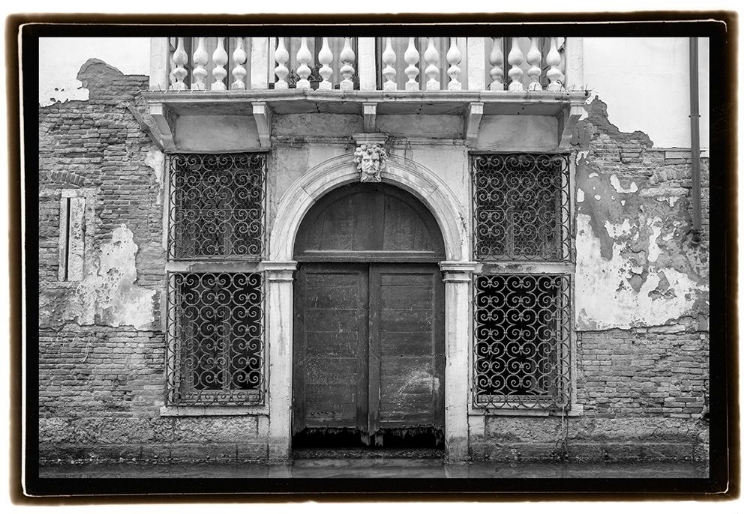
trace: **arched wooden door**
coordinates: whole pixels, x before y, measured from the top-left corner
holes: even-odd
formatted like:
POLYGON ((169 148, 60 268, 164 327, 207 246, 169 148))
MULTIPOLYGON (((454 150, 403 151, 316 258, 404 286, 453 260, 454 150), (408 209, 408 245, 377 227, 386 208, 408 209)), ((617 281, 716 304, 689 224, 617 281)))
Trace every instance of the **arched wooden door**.
POLYGON ((296 239, 294 257, 300 264, 295 283, 293 403, 293 435, 296 441, 312 436, 331 435, 331 441, 355 438, 369 445, 400 444, 409 439, 425 441, 425 437, 442 445, 444 422, 444 290, 438 262, 445 259, 443 240, 436 221, 423 204, 411 195, 391 185, 366 183, 344 186, 322 198, 304 218, 296 239))

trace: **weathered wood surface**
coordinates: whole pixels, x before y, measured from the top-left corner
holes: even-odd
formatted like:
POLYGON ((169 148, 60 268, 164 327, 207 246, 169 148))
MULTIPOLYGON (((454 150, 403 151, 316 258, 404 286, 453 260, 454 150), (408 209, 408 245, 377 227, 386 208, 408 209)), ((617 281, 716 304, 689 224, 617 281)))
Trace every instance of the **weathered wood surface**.
POLYGON ((309 264, 301 265, 295 287, 294 400, 294 433, 309 428, 353 428, 370 437, 383 429, 427 427, 442 429, 444 424, 444 324, 442 280, 437 265, 407 264, 309 264))
POLYGON ((328 195, 313 207, 302 222, 295 247, 295 261, 352 261, 371 262, 380 261, 402 262, 411 261, 434 262, 444 259, 444 247, 441 234, 436 222, 425 206, 413 197, 393 186, 367 183, 345 186, 328 195))

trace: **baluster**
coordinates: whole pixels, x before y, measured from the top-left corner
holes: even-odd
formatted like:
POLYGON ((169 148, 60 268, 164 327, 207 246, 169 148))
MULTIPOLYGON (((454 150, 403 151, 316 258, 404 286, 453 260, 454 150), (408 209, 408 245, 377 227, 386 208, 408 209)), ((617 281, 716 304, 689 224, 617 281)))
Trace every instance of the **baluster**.
POLYGON ((413 37, 409 37, 409 44, 404 56, 405 61, 408 65, 405 70, 408 80, 405 86, 405 91, 419 91, 419 83, 415 80, 419 73, 419 70, 416 66, 419 60, 419 54, 416 49, 413 37))
POLYGON ((308 79, 311 73, 311 69, 308 65, 312 60, 311 52, 309 51, 306 37, 301 37, 301 46, 297 53, 296 57, 300 65, 297 69, 297 74, 299 78, 296 84, 296 88, 301 89, 310 89, 310 83, 308 79))
POLYGON ((547 88, 548 91, 558 92, 563 89, 561 81, 562 73, 558 67, 561 61, 561 58, 557 48, 557 37, 552 37, 550 43, 550 49, 546 57, 546 61, 549 68, 547 74, 549 80, 549 84, 547 88))
POLYGON ((384 66, 383 71, 386 81, 383 86, 383 90, 388 91, 393 91, 397 90, 397 83, 395 82, 396 72, 394 66, 396 62, 396 55, 392 47, 391 37, 386 37, 386 47, 383 53, 382 58, 384 66))
POLYGON ((424 54, 425 58, 425 61, 428 65, 425 70, 425 75, 427 76, 428 80, 426 84, 426 90, 431 91, 440 90, 439 75, 439 69, 437 65, 439 61, 439 55, 434 45, 434 38, 430 37, 428 40, 428 47, 424 54))
POLYGON ((501 47, 502 39, 501 37, 493 38, 493 46, 490 55, 489 60, 493 67, 490 72, 490 75, 493 81, 490 85, 489 89, 495 91, 501 91, 505 90, 505 86, 503 82, 504 74, 503 68, 504 60, 503 51, 501 47))
POLYGON ((329 45, 328 38, 324 36, 322 43, 322 47, 319 53, 318 58, 321 65, 319 72, 322 79, 321 83, 319 85, 319 90, 332 90, 333 85, 330 81, 333 71, 330 65, 333 61, 333 55, 329 45))
POLYGON ((175 64, 175 68, 172 73, 174 76, 175 80, 170 89, 179 91, 186 90, 188 86, 183 82, 188 73, 184 66, 188 63, 188 56, 184 48, 184 37, 178 37, 178 45, 173 55, 173 59, 175 64))
POLYGON ((523 85, 520 79, 523 75, 523 71, 520 66, 523 61, 523 55, 519 46, 519 38, 515 37, 512 40, 512 48, 508 55, 508 63, 512 65, 512 67, 508 74, 512 81, 508 88, 509 91, 514 92, 523 92, 524 90, 523 85))
POLYGON ((224 48, 224 37, 217 37, 217 47, 212 56, 213 60, 216 65, 212 71, 214 81, 211 86, 211 90, 226 90, 226 86, 223 82, 227 75, 227 71, 224 67, 228 61, 228 55, 224 48))
POLYGON ((237 37, 237 46, 233 54, 233 59, 234 67, 232 71, 232 74, 235 80, 231 85, 231 89, 236 90, 241 90, 246 89, 245 83, 245 79, 247 72, 244 66, 247 58, 247 55, 244 49, 244 38, 240 37, 237 37))
POLYGON ((208 74, 208 73, 205 67, 208 63, 208 55, 205 46, 205 38, 200 36, 198 46, 193 55, 194 66, 193 73, 195 81, 190 88, 194 90, 205 90, 206 88, 205 80, 208 74))
POLYGON ((462 57, 461 53, 457 46, 456 41, 457 38, 451 38, 451 45, 446 55, 447 61, 450 65, 447 74, 451 79, 448 85, 448 90, 461 90, 462 86, 461 82, 457 80, 461 73, 461 69, 458 65, 461 61, 462 57))
POLYGON ((354 83, 352 79, 355 71, 352 65, 355 60, 355 55, 351 47, 351 37, 345 38, 345 43, 340 55, 340 60, 342 64, 340 71, 342 78, 340 85, 340 90, 354 90, 354 83))
POLYGON ((530 82, 528 87, 528 91, 541 91, 543 89, 539 80, 542 72, 540 65, 542 57, 538 47, 538 37, 531 37, 531 45, 527 57, 527 62, 529 63, 530 67, 527 73, 530 79, 530 82))
POLYGON ((289 54, 284 45, 284 37, 278 37, 278 46, 273 56, 278 64, 274 71, 278 77, 278 81, 274 85, 274 89, 287 89, 289 85, 286 79, 289 73, 288 69, 285 65, 289 58, 289 54))

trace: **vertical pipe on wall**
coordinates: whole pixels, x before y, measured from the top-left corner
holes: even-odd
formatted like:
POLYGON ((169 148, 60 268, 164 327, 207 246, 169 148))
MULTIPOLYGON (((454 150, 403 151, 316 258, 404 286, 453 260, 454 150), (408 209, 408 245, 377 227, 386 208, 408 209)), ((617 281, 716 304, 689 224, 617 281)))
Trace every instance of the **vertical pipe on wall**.
POLYGON ((691 153, 692 175, 692 197, 693 215, 692 238, 694 243, 700 243, 701 239, 701 192, 700 159, 699 106, 699 87, 698 64, 698 37, 691 37, 689 44, 690 74, 690 109, 691 131, 691 153))

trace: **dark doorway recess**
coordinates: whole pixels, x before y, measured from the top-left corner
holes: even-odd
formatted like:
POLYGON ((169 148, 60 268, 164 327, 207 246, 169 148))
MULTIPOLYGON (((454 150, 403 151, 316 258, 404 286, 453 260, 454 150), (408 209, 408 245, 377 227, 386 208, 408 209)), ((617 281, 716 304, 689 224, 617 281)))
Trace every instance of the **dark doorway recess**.
POLYGON ((295 280, 294 303, 293 446, 322 448, 369 447, 401 448, 420 447, 442 448, 444 424, 444 290, 438 262, 444 259, 442 236, 432 215, 416 198, 392 186, 380 184, 357 184, 339 189, 320 200, 302 222, 295 246, 295 258, 300 264, 295 280))

